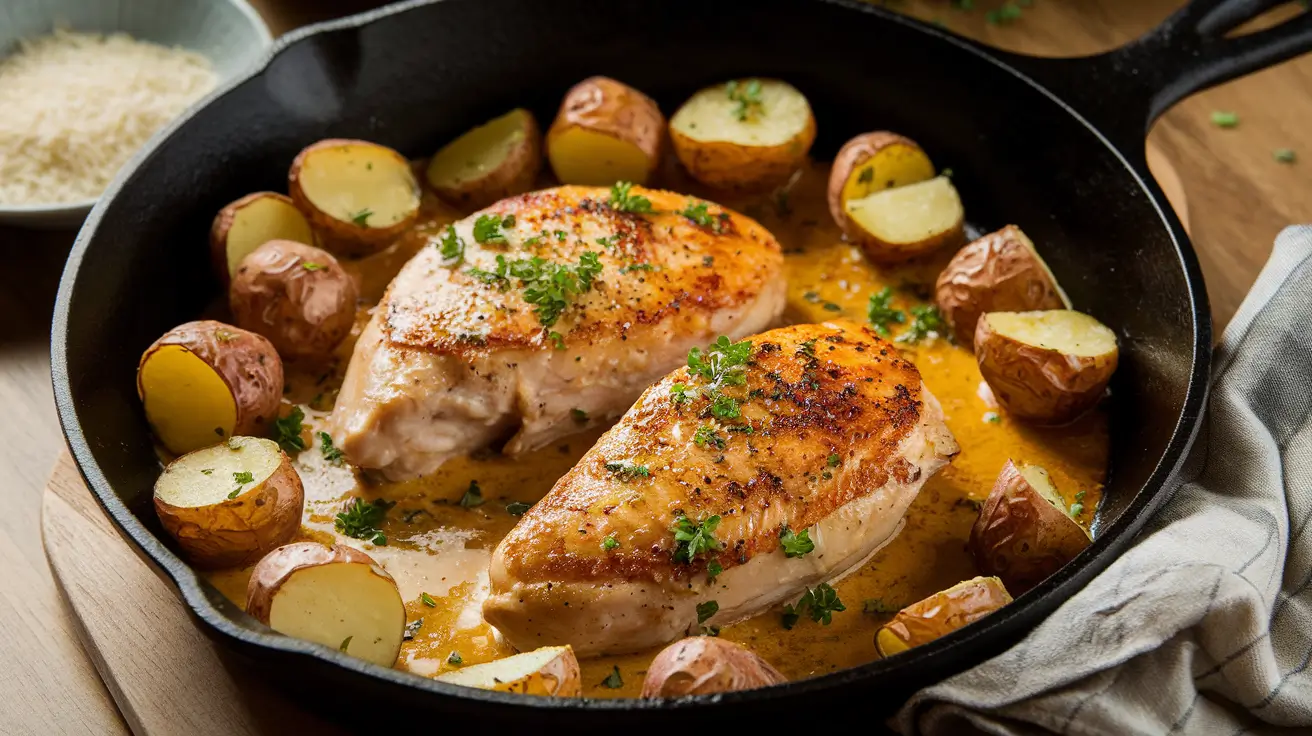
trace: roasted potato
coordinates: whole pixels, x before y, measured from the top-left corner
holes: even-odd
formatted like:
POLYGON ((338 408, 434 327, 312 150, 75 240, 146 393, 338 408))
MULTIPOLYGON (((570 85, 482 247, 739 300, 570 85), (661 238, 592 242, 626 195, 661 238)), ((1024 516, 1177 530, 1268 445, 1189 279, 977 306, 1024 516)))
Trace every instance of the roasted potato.
POLYGON ((785 82, 769 79, 744 79, 702 89, 683 104, 670 120, 670 134, 677 157, 693 178, 709 186, 724 190, 762 190, 784 183, 804 162, 816 135, 816 123, 809 104, 800 91, 785 82))
POLYGON ((241 198, 222 208, 213 221, 210 233, 211 253, 215 269, 223 284, 227 284, 243 258, 260 245, 271 240, 286 240, 313 245, 313 236, 309 223, 288 196, 271 192, 257 192, 241 198))
POLYGON ((325 645, 370 662, 389 667, 394 664, 401 647, 406 623, 405 606, 394 579, 368 555, 352 547, 337 545, 330 548, 315 542, 300 542, 278 548, 261 559, 252 571, 247 590, 247 612, 259 621, 288 636, 325 645))
POLYGON ((1001 407, 1016 417, 1042 423, 1064 423, 1075 419, 1098 403, 1117 365, 1118 351, 1115 333, 1092 317, 1070 310, 986 313, 978 321, 974 341, 976 357, 981 373, 1001 407))
POLYGON ((581 677, 578 663, 571 647, 567 645, 546 647, 477 665, 473 665, 439 675, 436 679, 445 683, 496 691, 535 695, 575 697, 581 695, 581 677))
POLYGON ((273 345, 260 335, 221 322, 205 320, 181 324, 158 339, 142 354, 137 371, 137 389, 148 421, 159 442, 172 454, 179 455, 240 435, 263 436, 278 412, 283 386, 283 365, 273 345))
POLYGON ((934 594, 899 611, 890 622, 880 628, 875 637, 876 648, 881 656, 888 657, 929 642, 978 620, 1010 603, 1013 599, 1002 582, 997 577, 976 577, 934 594))
POLYGON ((1066 564, 1090 544, 1089 534, 1068 513, 1068 507, 1053 485, 1045 469, 1033 465, 1017 467, 1010 459, 1003 468, 982 508, 970 534, 969 547, 979 569, 986 574, 997 576, 1015 593, 1024 593, 1066 564))
POLYGON ((244 258, 234 276, 229 289, 229 305, 235 321, 239 326, 265 336, 283 357, 294 359, 326 357, 349 334, 354 323, 358 291, 355 283, 332 255, 318 248, 290 241, 276 240, 263 244, 244 258))
POLYGON ((546 137, 547 154, 556 177, 564 184, 608 186, 618 181, 629 181, 641 185, 648 183, 660 162, 663 146, 665 119, 654 101, 639 91, 613 79, 597 76, 580 82, 568 91, 546 137))
POLYGON ((887 131, 863 133, 851 139, 839 150, 830 172, 827 189, 827 200, 832 217, 839 227, 850 235, 855 232, 848 218, 846 206, 848 202, 862 199, 876 192, 925 181, 934 177, 935 170, 927 154, 913 141, 903 136, 887 131))
POLYGON ((687 637, 670 645, 655 657, 648 668, 643 684, 642 697, 675 697, 751 689, 784 682, 786 678, 767 662, 745 647, 720 638, 705 636, 687 637))
POLYGON ((290 541, 300 528, 304 496, 301 479, 277 443, 267 439, 240 436, 184 455, 167 466, 154 485, 154 507, 166 531, 177 540, 185 555, 198 567, 210 568, 231 567, 253 563, 273 549, 290 541))
POLYGON ((358 140, 330 139, 317 142, 302 150, 293 161, 289 173, 289 190, 296 207, 307 217, 320 245, 337 254, 349 256, 367 255, 385 249, 416 221, 420 204, 420 189, 410 164, 401 154, 385 146, 358 140))
POLYGON ((530 112, 521 108, 512 111, 467 132, 445 146, 432 157, 426 171, 426 179, 429 185, 440 197, 454 205, 469 209, 480 209, 508 196, 531 190, 542 165, 542 138, 536 121, 530 112))
POLYGON ((846 202, 847 226, 846 233, 851 240, 861 245, 868 258, 877 263, 896 263, 926 254, 948 245, 960 243, 964 238, 964 208, 949 177, 940 176, 917 183, 878 191, 860 199, 846 202))

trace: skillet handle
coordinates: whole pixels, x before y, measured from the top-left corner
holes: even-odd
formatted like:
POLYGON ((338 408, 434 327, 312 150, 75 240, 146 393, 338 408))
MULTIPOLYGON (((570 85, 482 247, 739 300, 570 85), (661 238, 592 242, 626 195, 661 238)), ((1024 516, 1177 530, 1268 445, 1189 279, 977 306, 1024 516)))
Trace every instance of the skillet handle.
POLYGON ((1227 39, 1225 34, 1269 9, 1285 4, 1286 0, 1193 0, 1150 32, 1127 45, 1102 54, 1082 58, 1050 59, 1007 53, 1006 60, 1060 96, 1103 131, 1122 152, 1141 160, 1143 156, 1143 140, 1151 124, 1171 106, 1191 94, 1312 51, 1312 9, 1265 30, 1227 39))

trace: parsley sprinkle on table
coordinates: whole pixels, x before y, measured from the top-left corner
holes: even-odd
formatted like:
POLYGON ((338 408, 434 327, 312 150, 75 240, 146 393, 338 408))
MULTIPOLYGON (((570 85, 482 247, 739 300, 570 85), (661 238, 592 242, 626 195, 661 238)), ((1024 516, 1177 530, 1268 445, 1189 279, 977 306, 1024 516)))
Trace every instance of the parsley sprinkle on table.
POLYGON ((1237 113, 1226 111, 1213 111, 1210 116, 1211 122, 1216 126, 1222 128, 1235 128, 1239 123, 1239 117, 1237 113))
POLYGON ((889 334, 889 326, 893 324, 901 324, 905 322, 906 317, 904 312, 891 308, 890 303, 893 293, 892 287, 884 287, 883 289, 870 295, 868 306, 868 319, 877 333, 886 338, 889 334))
POLYGON ((1282 163, 1294 163, 1296 160, 1296 154, 1294 150, 1287 148, 1282 148, 1274 150, 1273 156, 1276 161, 1282 163))
POLYGON ((787 558, 800 558, 814 550, 814 543, 809 537, 809 529, 804 529, 799 533, 795 533, 785 524, 779 540, 787 558))
POLYGON ((469 509, 482 505, 485 501, 482 495, 481 489, 477 480, 471 480, 468 488, 459 501, 459 505, 464 508, 469 509))
POLYGON ((632 182, 618 181, 611 189, 609 204, 611 208, 620 211, 634 213, 652 213, 652 206, 650 200, 642 195, 631 194, 632 182))
POLYGON ((306 449, 306 443, 302 437, 304 413, 300 406, 296 406, 284 417, 279 418, 274 421, 274 438, 284 452, 290 455, 294 455, 306 449))
POLYGON ((335 518, 335 529, 348 537, 370 541, 376 545, 383 546, 387 544, 387 538, 378 528, 386 514, 396 503, 377 498, 371 503, 366 502, 356 496, 344 511, 338 513, 335 518))

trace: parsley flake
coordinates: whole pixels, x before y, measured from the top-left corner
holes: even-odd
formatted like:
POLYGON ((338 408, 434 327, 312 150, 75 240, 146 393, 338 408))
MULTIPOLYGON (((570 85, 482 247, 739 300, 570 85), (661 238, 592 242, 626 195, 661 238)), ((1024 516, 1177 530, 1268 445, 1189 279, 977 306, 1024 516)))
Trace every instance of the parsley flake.
POLYGON ((306 443, 302 437, 304 413, 300 406, 295 406, 286 416, 278 418, 274 422, 275 439, 284 452, 293 455, 306 449, 306 443))
POLYGON ((719 609, 718 602, 714 600, 710 600, 696 605, 697 620, 698 624, 703 624, 709 619, 717 613, 719 609))
POLYGON ((529 510, 532 506, 532 504, 517 501, 509 503, 505 507, 507 513, 513 516, 521 516, 529 510))
POLYGON ((589 414, 584 410, 577 408, 571 408, 571 418, 577 423, 586 423, 589 419, 589 414))
POLYGON ((371 210, 367 208, 364 208, 357 212, 348 214, 348 219, 357 226, 369 228, 368 220, 373 214, 371 210))
POLYGON ((1284 148, 1273 150, 1273 157, 1277 162, 1291 164, 1296 161, 1296 152, 1292 149, 1284 148))
POLYGON ((712 515, 699 524, 694 523, 685 515, 679 512, 672 527, 676 543, 673 561, 689 563, 703 554, 718 550, 723 546, 713 535, 721 519, 720 515, 712 515))
POLYGON ((1239 117, 1237 113, 1228 111, 1213 111, 1210 116, 1212 124, 1221 128, 1234 128, 1238 126, 1239 122, 1239 117))
POLYGON ((458 666, 463 665, 463 659, 461 655, 458 651, 452 651, 448 657, 447 661, 449 665, 458 666))
POLYGON ((634 464, 630 461, 611 461, 604 464, 606 470, 625 480, 630 480, 640 477, 650 477, 650 472, 647 466, 634 464))
POLYGON ((752 115, 762 113, 762 101, 761 96, 762 86, 760 80, 752 79, 743 84, 734 79, 726 84, 726 94, 730 100, 736 103, 732 112, 735 118, 740 121, 747 121, 752 115))
POLYGON ((618 689, 624 686, 619 667, 614 665, 612 673, 607 676, 601 683, 602 686, 611 689, 618 689))
POLYGON ((870 295, 868 306, 868 319, 877 333, 886 338, 889 334, 889 325, 904 323, 906 318, 905 313, 890 306, 890 301, 893 295, 892 287, 884 287, 883 289, 870 295))
POLYGON ((827 466, 831 468, 837 467, 841 462, 841 457, 837 453, 833 453, 828 456, 826 460, 827 466))
POLYGON ((356 496, 344 511, 338 513, 335 518, 335 529, 348 537, 370 541, 376 545, 382 546, 387 544, 387 538, 378 528, 386 514, 396 503, 376 498, 371 504, 356 496))
POLYGON ((619 541, 612 535, 611 535, 604 538, 602 542, 602 548, 607 551, 615 549, 619 547, 619 541))
POLYGON ((834 589, 828 583, 823 583, 813 589, 808 588, 796 604, 785 606, 782 622, 785 629, 791 629, 800 619, 803 614, 809 615, 811 620, 826 626, 830 625, 832 621, 832 613, 847 610, 834 589))
POLYGON ((721 232, 723 219, 712 215, 709 211, 709 205, 705 202, 698 202, 694 204, 690 202, 685 209, 677 213, 688 219, 699 226, 711 228, 717 234, 721 232))
POLYGON ((341 466, 343 461, 343 451, 335 447, 331 436, 327 433, 322 431, 317 433, 321 442, 320 450, 324 460, 336 466, 341 466))
POLYGON ((809 537, 809 529, 803 529, 800 533, 796 533, 785 524, 781 533, 780 541, 786 557, 791 558, 800 558, 814 550, 814 543, 809 537))
POLYGON ((343 652, 347 652, 349 645, 353 638, 353 636, 347 636, 341 643, 339 646, 339 651, 343 652))
POLYGON ((420 600, 422 604, 426 606, 434 609, 437 605, 436 601, 426 592, 421 592, 420 600))
POLYGON ((454 227, 449 225, 439 243, 439 252, 445 263, 455 266, 463 260, 466 244, 458 235, 454 227))
POLYGON ((469 486, 458 502, 461 507, 469 509, 482 505, 485 501, 482 495, 482 492, 477 480, 471 480, 469 486))
POLYGON ((914 344, 926 339, 946 334, 946 324, 937 306, 933 305, 918 305, 911 307, 912 322, 909 329, 896 337, 894 341, 914 344))
POLYGON ((895 613, 900 609, 891 605, 887 604, 880 598, 872 598, 863 600, 863 605, 862 612, 865 614, 877 615, 884 614, 895 613))
POLYGON ((704 425, 699 427, 694 434, 694 443, 699 447, 711 446, 717 449, 723 449, 726 443, 724 438, 718 434, 713 426, 709 425, 704 425))
POLYGON ((324 269, 325 267, 321 264, 314 262, 307 261, 302 263, 302 268, 307 271, 311 271, 311 272, 324 269))
POLYGON ((611 208, 620 211, 634 213, 652 213, 652 205, 649 199, 641 195, 631 194, 632 182, 619 181, 611 188, 609 204, 611 208))
MULTIPOLYGON (((508 240, 502 231, 503 219, 495 213, 485 213, 476 219, 473 230, 473 236, 476 242, 480 243, 507 244, 508 240)), ((514 219, 508 217, 509 222, 513 225, 514 219)))

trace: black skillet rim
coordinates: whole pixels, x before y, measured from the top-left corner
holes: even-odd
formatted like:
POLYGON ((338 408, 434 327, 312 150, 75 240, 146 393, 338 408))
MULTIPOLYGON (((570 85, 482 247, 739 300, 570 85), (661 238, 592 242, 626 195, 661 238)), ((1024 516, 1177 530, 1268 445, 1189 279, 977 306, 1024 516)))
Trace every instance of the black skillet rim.
POLYGON ((215 99, 264 74, 273 59, 292 46, 311 36, 360 27, 380 19, 445 0, 409 0, 356 15, 303 27, 277 39, 258 66, 224 84, 162 130, 123 169, 98 200, 76 238, 61 278, 52 324, 51 369, 55 401, 62 429, 81 475, 120 534, 136 545, 135 552, 173 582, 192 616, 216 634, 243 644, 327 661, 361 675, 445 696, 528 710, 586 710, 597 711, 702 706, 717 703, 753 703, 785 692, 794 695, 820 691, 896 671, 904 661, 948 658, 1048 600, 1055 599, 1054 609, 1087 583, 1075 580, 1096 560, 1125 546, 1150 514, 1166 499, 1201 423, 1208 390, 1212 347, 1212 326, 1205 287, 1196 253, 1171 207, 1143 167, 1134 165, 1099 129, 1052 92, 1004 60, 1016 55, 992 50, 910 18, 851 0, 809 0, 875 15, 887 22, 898 23, 969 52, 1046 96, 1089 131, 1120 161, 1156 210, 1172 241, 1186 281, 1195 338, 1190 378, 1181 414, 1166 448, 1153 472, 1115 522, 1107 527, 1078 558, 1000 612, 907 653, 827 674, 753 690, 670 699, 525 698, 517 695, 459 687, 410 673, 369 663, 323 646, 237 625, 212 603, 198 574, 154 536, 123 503, 102 474, 78 422, 72 399, 65 345, 70 310, 81 260, 90 246, 107 205, 124 190, 136 169, 153 157, 156 144, 171 136, 215 99))

